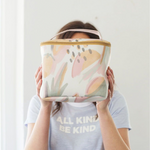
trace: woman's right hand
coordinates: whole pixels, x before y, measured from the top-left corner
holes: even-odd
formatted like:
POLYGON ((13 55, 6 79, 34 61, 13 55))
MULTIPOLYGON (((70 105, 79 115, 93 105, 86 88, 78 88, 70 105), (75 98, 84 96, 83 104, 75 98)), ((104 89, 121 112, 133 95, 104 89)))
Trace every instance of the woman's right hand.
POLYGON ((47 107, 52 106, 52 101, 48 101, 42 100, 42 98, 40 96, 40 90, 42 83, 42 63, 41 65, 37 70, 35 73, 35 77, 36 89, 36 93, 39 98, 41 102, 42 107, 47 107))

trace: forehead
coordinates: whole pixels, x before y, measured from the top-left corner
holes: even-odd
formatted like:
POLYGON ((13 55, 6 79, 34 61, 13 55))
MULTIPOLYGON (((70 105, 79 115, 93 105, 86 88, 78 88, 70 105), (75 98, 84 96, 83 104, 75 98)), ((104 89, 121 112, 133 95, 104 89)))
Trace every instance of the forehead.
POLYGON ((72 38, 91 38, 85 33, 76 33, 74 34, 73 34, 72 38))

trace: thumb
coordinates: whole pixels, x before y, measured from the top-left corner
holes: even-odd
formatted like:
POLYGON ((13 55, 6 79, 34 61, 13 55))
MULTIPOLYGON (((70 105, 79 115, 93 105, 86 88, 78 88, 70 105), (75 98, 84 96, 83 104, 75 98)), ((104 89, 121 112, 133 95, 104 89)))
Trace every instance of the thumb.
POLYGON ((108 99, 111 99, 111 90, 109 88, 108 93, 108 99))

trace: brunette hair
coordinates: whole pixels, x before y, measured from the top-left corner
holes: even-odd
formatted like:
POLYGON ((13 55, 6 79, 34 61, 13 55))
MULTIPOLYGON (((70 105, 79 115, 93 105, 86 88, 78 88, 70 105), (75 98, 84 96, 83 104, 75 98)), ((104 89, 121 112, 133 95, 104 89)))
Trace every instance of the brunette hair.
MULTIPOLYGON (((85 29, 96 30, 98 31, 92 24, 87 22, 85 23, 81 22, 83 21, 75 20, 77 21, 72 21, 63 26, 57 33, 57 34, 63 31, 70 29, 85 29)), ((55 39, 65 39, 70 38, 76 33, 82 32, 80 31, 69 31, 64 33, 63 33, 55 37, 58 37, 55 39)), ((62 102, 56 102, 55 100, 55 104, 56 108, 52 111, 52 116, 53 116, 62 108, 61 105, 62 107, 62 102)), ((91 38, 94 39, 99 39, 99 36, 91 33, 83 32, 91 38)), ((95 106, 96 108, 96 102, 93 102, 93 103, 95 106)), ((98 114, 96 114, 96 119, 98 118, 98 114)))

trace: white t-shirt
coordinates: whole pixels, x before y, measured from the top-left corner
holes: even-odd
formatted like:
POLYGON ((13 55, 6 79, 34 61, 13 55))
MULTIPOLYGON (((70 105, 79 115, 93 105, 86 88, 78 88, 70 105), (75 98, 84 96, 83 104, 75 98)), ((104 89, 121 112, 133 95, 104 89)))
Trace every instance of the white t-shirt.
POLYGON ((80 103, 74 102, 76 103, 70 102, 65 102, 73 106, 78 107, 82 107, 90 105, 92 103, 94 102, 86 102, 82 103, 78 102, 80 103))
MULTIPOLYGON (((82 103, 62 102, 62 109, 56 113, 53 117, 50 117, 49 139, 49 146, 48 150, 100 150, 104 150, 104 148, 101 131, 100 126, 99 119, 95 120, 95 117, 97 113, 97 110, 93 102, 82 103)), ((130 124, 129 113, 127 105, 125 98, 119 91, 115 90, 113 96, 110 101, 109 105, 108 105, 110 113, 116 126, 116 128, 128 128, 129 131, 132 128, 130 124)), ((41 105, 40 101, 37 95, 34 95, 31 100, 29 105, 28 110, 27 118, 25 122, 25 127, 29 123, 35 123, 38 116, 41 105)), ((52 103, 52 107, 54 107, 55 102, 52 103)))

